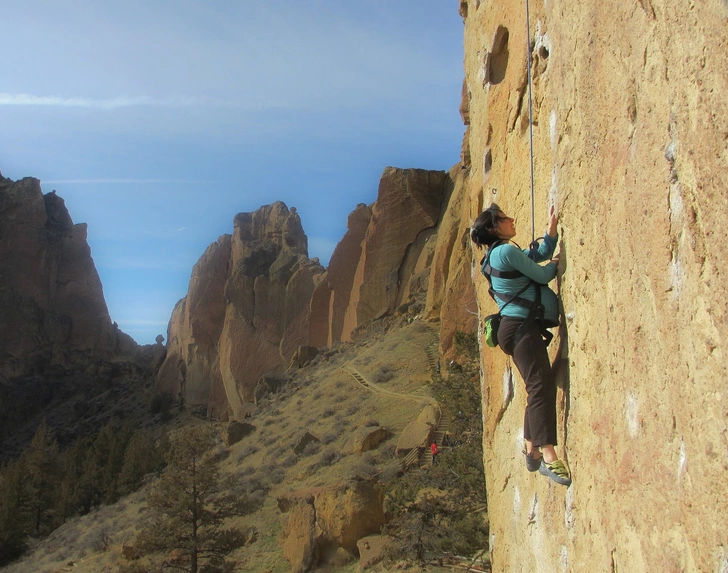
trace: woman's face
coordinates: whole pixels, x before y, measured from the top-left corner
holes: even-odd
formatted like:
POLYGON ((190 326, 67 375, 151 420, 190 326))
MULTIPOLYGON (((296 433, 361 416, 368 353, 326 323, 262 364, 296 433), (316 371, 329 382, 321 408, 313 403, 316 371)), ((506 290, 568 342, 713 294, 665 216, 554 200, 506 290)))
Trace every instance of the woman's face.
POLYGON ((498 214, 498 221, 495 229, 500 237, 504 239, 512 239, 516 234, 515 220, 504 213, 501 210, 498 214))

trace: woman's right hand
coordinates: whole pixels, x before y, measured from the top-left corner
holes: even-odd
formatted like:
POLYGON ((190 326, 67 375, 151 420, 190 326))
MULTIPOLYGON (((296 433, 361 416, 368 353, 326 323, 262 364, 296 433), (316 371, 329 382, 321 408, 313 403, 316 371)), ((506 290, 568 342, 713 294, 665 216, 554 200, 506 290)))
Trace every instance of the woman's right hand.
POLYGON ((557 236, 558 230, 557 231, 558 215, 555 205, 552 205, 549 210, 549 223, 547 231, 547 234, 552 237, 557 236))

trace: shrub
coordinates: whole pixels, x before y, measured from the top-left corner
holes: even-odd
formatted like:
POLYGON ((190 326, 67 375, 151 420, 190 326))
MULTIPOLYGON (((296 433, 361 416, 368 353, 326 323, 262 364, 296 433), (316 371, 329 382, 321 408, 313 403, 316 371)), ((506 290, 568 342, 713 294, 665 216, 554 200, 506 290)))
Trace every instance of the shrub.
POLYGON ((334 448, 327 448, 320 457, 318 461, 318 467, 324 467, 329 466, 335 463, 340 460, 343 456, 339 451, 334 448))
POLYGON ((390 367, 385 365, 379 368, 372 376, 372 381, 376 383, 382 383, 386 382, 390 380, 394 377, 394 373, 390 367))
POLYGON ((301 454, 302 457, 309 456, 314 454, 318 452, 321 448, 320 442, 316 441, 311 441, 306 445, 301 454))
POLYGON ((253 455, 259 451, 259 447, 254 444, 250 444, 245 446, 239 455, 239 459, 246 458, 253 455))
POLYGON ((322 418, 328 418, 334 416, 336 412, 333 408, 327 408, 323 411, 322 416, 322 418))

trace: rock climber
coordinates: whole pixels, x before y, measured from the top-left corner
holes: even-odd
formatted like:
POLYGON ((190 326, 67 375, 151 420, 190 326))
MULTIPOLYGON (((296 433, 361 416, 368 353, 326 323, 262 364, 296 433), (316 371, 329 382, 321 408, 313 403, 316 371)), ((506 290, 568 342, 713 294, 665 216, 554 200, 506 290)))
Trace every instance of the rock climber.
POLYGON ((556 295, 546 284, 556 277, 559 255, 553 256, 557 243, 557 228, 558 216, 554 207, 550 209, 547 233, 537 250, 522 250, 509 242, 516 234, 515 220, 504 213, 497 204, 493 204, 479 215, 471 229, 471 238, 478 248, 489 247, 481 269, 491 283, 492 295, 498 304, 501 318, 497 333, 497 340, 503 351, 512 358, 525 383, 527 394, 527 403, 524 419, 524 431, 526 466, 529 472, 538 471, 557 483, 568 486, 571 482, 570 471, 554 450, 557 443, 556 389, 555 379, 547 351, 547 343, 543 335, 551 336, 546 329, 558 325, 558 303, 556 295), (540 305, 531 304, 538 299, 536 289, 540 289, 540 305), (545 266, 537 264, 549 260, 545 266), (523 304, 516 302, 519 297, 523 304))

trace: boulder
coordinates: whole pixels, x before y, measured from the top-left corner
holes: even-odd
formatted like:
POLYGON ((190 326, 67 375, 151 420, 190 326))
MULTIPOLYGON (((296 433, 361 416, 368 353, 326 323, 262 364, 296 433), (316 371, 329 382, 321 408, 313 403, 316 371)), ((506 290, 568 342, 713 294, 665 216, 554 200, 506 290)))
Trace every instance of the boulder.
POLYGON ((308 432, 305 432, 299 439, 294 447, 294 451, 297 455, 301 455, 308 444, 314 442, 320 442, 319 438, 308 432))
POLYGON ((427 405, 421 411, 416 420, 412 421, 405 427, 400 436, 397 443, 396 452, 397 456, 406 455, 412 448, 423 448, 429 445, 433 434, 437 427, 440 415, 438 410, 433 405, 427 405))
POLYGON ((279 509, 289 514, 288 521, 281 538, 284 547, 299 547, 292 555, 304 554, 303 548, 310 541, 310 519, 315 519, 315 549, 308 549, 307 555, 325 555, 330 559, 338 553, 337 559, 345 558, 348 562, 349 556, 337 550, 342 547, 348 554, 357 554, 357 541, 365 536, 377 533, 386 522, 383 506, 383 493, 376 484, 368 481, 354 479, 349 481, 291 493, 278 498, 279 509))
POLYGON ((323 537, 328 544, 334 544, 354 553, 357 549, 356 544, 359 539, 373 533, 378 533, 385 522, 385 517, 383 507, 383 493, 376 484, 368 481, 354 479, 346 482, 322 488, 315 499, 315 503, 317 524, 321 531, 323 537))
POLYGON ((338 547, 325 556, 325 562, 329 565, 338 569, 346 566, 357 560, 356 556, 342 547, 338 547))
POLYGON ((260 377, 256 386, 254 393, 255 404, 257 405, 259 401, 270 394, 274 394, 279 392, 290 382, 290 378, 284 374, 276 372, 269 372, 260 377))
POLYGON ((354 453, 360 454, 377 448, 381 443, 389 438, 391 433, 387 428, 377 426, 375 427, 365 427, 357 429, 353 432, 348 444, 347 448, 354 453))
POLYGON ((308 496, 297 500, 294 506, 290 509, 286 523, 281 533, 280 539, 284 556, 291 564, 291 573, 304 573, 310 570, 317 563, 317 539, 316 516, 313 496, 308 496))
POLYGON ((227 425, 222 434, 222 439, 226 446, 230 447, 232 445, 240 441, 244 437, 255 431, 255 427, 251 424, 247 423, 243 423, 233 420, 227 425))

